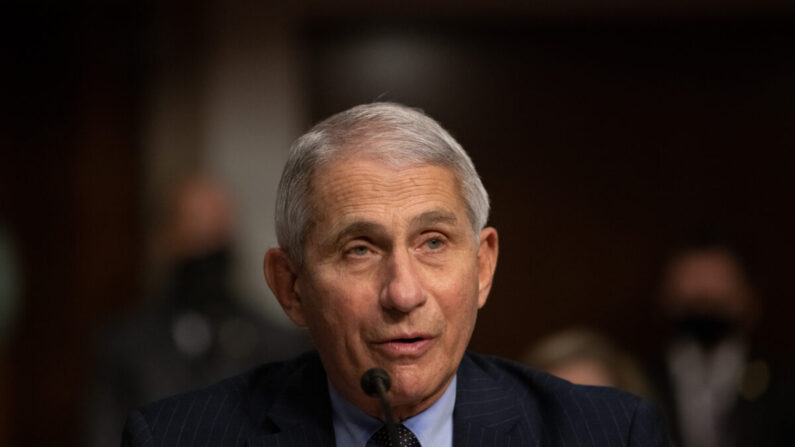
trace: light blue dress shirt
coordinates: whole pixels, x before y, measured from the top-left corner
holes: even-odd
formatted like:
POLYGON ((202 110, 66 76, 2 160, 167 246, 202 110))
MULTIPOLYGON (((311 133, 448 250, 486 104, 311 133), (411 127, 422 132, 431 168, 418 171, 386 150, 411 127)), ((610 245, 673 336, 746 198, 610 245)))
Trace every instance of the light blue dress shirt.
MULTIPOLYGON (((423 447, 452 447, 453 423, 453 413, 455 401, 457 377, 454 377, 442 396, 432 406, 420 413, 401 422, 414 433, 423 447)), ((357 408, 341 395, 328 380, 328 386, 332 409, 335 437, 337 446, 365 447, 371 436, 383 426, 383 422, 357 408)))

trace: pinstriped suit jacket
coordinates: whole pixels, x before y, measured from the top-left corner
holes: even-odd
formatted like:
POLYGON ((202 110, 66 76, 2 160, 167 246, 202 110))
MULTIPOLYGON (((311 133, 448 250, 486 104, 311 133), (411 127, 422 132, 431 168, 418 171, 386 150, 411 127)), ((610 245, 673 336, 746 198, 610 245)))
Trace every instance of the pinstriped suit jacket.
MULTIPOLYGON (((634 447, 668 446, 661 419, 648 403, 632 395, 610 388, 579 386, 503 359, 466 354, 460 364, 453 425, 455 447, 517 446, 634 447)), ((149 447, 162 446, 237 446, 264 447, 334 446, 335 442, 325 373, 316 353, 312 352, 285 363, 267 364, 247 373, 202 390, 162 400, 132 413, 126 423, 123 435, 123 446, 149 447)))

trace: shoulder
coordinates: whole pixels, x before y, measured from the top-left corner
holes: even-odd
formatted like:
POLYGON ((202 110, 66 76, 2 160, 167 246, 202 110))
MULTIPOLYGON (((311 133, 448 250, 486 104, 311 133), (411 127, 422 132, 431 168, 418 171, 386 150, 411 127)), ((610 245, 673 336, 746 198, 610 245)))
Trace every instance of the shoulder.
POLYGON ((496 357, 468 354, 464 357, 459 374, 468 389, 478 388, 477 382, 481 383, 480 389, 485 392, 488 388, 485 384, 491 384, 492 390, 488 393, 493 396, 501 394, 516 400, 525 418, 523 423, 537 440, 544 440, 540 445, 586 444, 590 441, 594 445, 667 445, 667 438, 660 416, 654 407, 644 400, 629 393, 612 388, 577 385, 567 381, 509 360, 496 357))
POLYGON ((125 445, 142 445, 152 439, 164 444, 177 446, 191 444, 194 439, 212 440, 209 445, 224 445, 249 436, 256 430, 261 430, 265 415, 274 401, 296 375, 323 373, 316 353, 310 352, 290 361, 265 364, 243 374, 229 378, 206 388, 177 395, 154 402, 132 413, 126 422, 123 435, 125 445))
POLYGON ((636 405, 641 399, 629 393, 614 388, 593 386, 576 385, 568 381, 505 358, 467 353, 462 362, 462 369, 469 370, 476 369, 485 375, 520 394, 531 394, 538 398, 559 401, 564 401, 570 396, 579 399, 595 399, 613 401, 617 404, 636 405))

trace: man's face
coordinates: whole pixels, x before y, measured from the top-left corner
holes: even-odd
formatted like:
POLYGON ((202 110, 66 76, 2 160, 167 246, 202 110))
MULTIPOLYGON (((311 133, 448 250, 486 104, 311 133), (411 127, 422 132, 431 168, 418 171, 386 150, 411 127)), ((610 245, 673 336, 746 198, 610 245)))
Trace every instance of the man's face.
POLYGON ((751 312, 752 304, 751 292, 742 272, 734 256, 729 252, 718 249, 705 249, 682 254, 673 261, 668 269, 663 289, 664 307, 669 314, 676 315, 691 313, 713 314, 740 321, 751 312))
POLYGON ((373 414, 378 414, 377 402, 363 393, 359 387, 360 376, 368 369, 377 366, 386 369, 392 378, 391 399, 398 417, 405 418, 425 409, 440 396, 454 375, 474 328, 477 311, 486 301, 497 256, 497 237, 494 228, 484 229, 479 243, 475 238, 454 175, 446 168, 424 165, 397 169, 376 161, 364 160, 344 160, 322 169, 314 178, 313 200, 316 220, 306 242, 305 261, 295 280, 294 291, 300 304, 292 315, 293 320, 308 327, 331 381, 350 401, 373 414))

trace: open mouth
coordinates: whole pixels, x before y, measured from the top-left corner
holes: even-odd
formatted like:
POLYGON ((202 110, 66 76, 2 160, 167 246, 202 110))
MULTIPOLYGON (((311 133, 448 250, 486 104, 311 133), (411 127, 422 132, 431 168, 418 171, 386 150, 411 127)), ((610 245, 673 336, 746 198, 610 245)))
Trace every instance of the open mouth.
POLYGON ((417 336, 408 336, 389 339, 377 344, 379 350, 386 355, 396 358, 406 358, 406 356, 413 358, 422 355, 429 350, 432 345, 433 338, 421 334, 417 336))
POLYGON ((412 338, 400 338, 392 340, 392 342, 401 343, 413 343, 418 342, 424 340, 424 338, 420 337, 416 337, 412 338))

